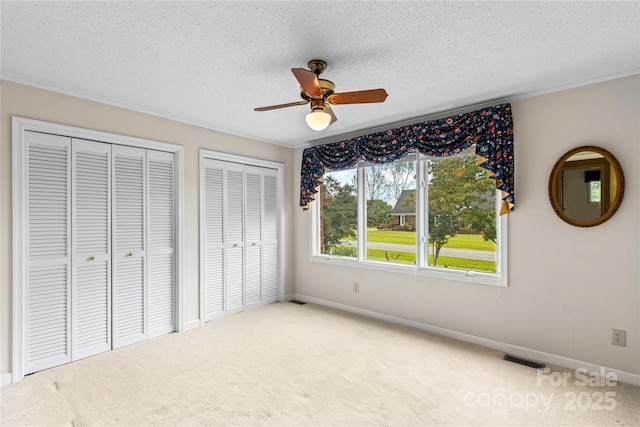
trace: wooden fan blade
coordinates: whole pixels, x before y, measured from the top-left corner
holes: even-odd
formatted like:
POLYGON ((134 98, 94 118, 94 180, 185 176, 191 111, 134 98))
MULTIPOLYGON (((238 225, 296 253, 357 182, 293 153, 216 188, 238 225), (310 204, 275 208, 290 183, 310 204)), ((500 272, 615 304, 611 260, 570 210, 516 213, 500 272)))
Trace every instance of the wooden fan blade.
POLYGON ((311 71, 301 68, 292 68, 291 70, 294 75, 298 81, 300 85, 306 94, 311 97, 317 99, 321 99, 323 96, 318 80, 317 75, 311 71))
POLYGON ((255 108, 254 111, 266 111, 283 108, 295 106, 305 105, 308 104, 308 101, 295 101, 297 102, 293 102, 284 104, 275 105, 264 107, 255 108))
POLYGON ((334 104, 346 104, 369 103, 373 103, 384 102, 388 95, 386 91, 380 88, 381 89, 364 90, 362 91, 346 92, 334 94, 327 97, 327 102, 334 104))
POLYGON ((325 112, 327 112, 331 117, 330 125, 337 121, 337 118, 334 113, 332 109, 329 104, 325 104, 325 112))

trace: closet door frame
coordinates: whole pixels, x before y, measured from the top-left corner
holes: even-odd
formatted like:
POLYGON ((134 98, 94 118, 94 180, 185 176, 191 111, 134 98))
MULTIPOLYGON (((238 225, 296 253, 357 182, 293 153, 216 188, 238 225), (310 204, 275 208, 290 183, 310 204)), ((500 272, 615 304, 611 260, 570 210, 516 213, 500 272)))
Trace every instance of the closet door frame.
POLYGON ((176 282, 175 309, 175 331, 180 332, 184 330, 183 305, 184 246, 183 241, 184 184, 184 148, 180 145, 161 142, 60 124, 13 116, 12 121, 12 294, 12 383, 17 383, 24 377, 26 368, 26 348, 27 342, 25 310, 27 299, 25 283, 28 277, 27 230, 26 213, 28 212, 26 191, 28 187, 27 167, 25 163, 28 158, 25 148, 25 134, 29 131, 59 135, 67 137, 155 150, 173 153, 175 157, 175 244, 175 278, 176 282))
POLYGON ((199 170, 200 186, 199 190, 200 210, 200 294, 200 322, 202 326, 205 322, 204 296, 204 240, 202 235, 204 228, 204 165, 205 159, 217 160, 224 162, 240 163, 246 165, 267 168, 276 170, 278 201, 277 199, 278 222, 278 301, 284 301, 283 259, 284 243, 283 237, 284 223, 283 215, 284 185, 284 164, 278 162, 226 153, 204 149, 200 149, 199 158, 199 170))

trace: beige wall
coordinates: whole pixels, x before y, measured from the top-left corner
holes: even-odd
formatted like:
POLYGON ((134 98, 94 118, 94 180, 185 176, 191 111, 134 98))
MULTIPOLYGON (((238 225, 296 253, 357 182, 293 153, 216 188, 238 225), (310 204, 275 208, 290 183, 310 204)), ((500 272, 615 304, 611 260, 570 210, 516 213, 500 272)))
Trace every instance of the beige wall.
MULTIPOLYGON (((295 286, 297 298, 311 297, 326 302, 409 320, 443 329, 534 351, 529 353, 546 354, 607 367, 633 374, 640 374, 640 220, 640 75, 629 77, 512 102, 513 112, 516 167, 516 208, 509 218, 509 288, 503 288, 347 266, 340 266, 310 261, 310 211, 295 210, 295 286), (578 228, 566 224, 555 215, 548 198, 548 179, 554 163, 564 152, 581 145, 598 145, 611 151, 621 162, 626 177, 626 191, 621 207, 611 220, 594 228, 578 228), (627 348, 611 345, 611 328, 627 330, 627 348), (360 294, 352 293, 352 282, 360 282, 360 294)), ((301 150, 295 150, 295 171, 299 169, 301 150)))
POLYGON ((0 274, 0 341, 1 375, 11 371, 11 288, 12 284, 11 229, 11 116, 17 116, 153 140, 177 144, 184 146, 185 166, 184 189, 184 321, 188 322, 199 319, 199 236, 198 232, 199 214, 199 149, 203 148, 284 163, 285 167, 284 229, 284 271, 285 293, 293 293, 293 262, 292 219, 294 206, 293 177, 293 150, 285 147, 255 141, 204 129, 178 122, 103 104, 10 82, 1 81, 1 137, 0 166, 1 179, 0 194, 1 265, 0 274))

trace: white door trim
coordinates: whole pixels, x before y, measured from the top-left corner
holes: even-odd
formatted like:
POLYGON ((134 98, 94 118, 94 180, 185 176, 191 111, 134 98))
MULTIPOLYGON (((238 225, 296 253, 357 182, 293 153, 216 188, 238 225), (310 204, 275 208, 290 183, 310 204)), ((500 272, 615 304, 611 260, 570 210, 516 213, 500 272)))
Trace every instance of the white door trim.
POLYGON ((169 152, 175 154, 176 204, 176 308, 176 331, 184 331, 183 308, 183 279, 184 269, 183 222, 184 200, 184 147, 180 145, 155 141, 88 129, 13 116, 12 121, 12 257, 13 264, 12 275, 12 382, 17 383, 24 377, 26 352, 25 315, 24 304, 26 303, 23 284, 27 278, 26 229, 25 213, 27 212, 26 201, 27 180, 25 164, 26 156, 24 148, 25 132, 31 131, 61 135, 68 137, 169 152))

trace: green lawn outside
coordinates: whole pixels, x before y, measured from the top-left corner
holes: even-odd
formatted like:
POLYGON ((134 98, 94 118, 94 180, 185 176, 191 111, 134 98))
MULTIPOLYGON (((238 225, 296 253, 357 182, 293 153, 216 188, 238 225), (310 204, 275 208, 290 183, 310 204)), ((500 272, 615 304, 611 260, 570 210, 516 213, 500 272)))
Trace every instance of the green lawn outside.
POLYGON ((373 229, 369 229, 367 232, 367 240, 370 242, 377 242, 384 243, 401 244, 416 245, 416 232, 400 231, 385 231, 373 229))
POLYGON ((491 241, 484 241, 482 235, 476 234, 459 234, 454 237, 449 240, 449 241, 444 247, 448 248, 461 249, 468 249, 485 251, 489 251, 493 252, 496 251, 496 244, 491 241))
POLYGON ((412 253, 402 252, 389 251, 374 249, 367 249, 367 259, 387 261, 387 254, 389 257, 389 261, 394 262, 408 264, 415 264, 415 260, 416 256, 412 253))
MULTIPOLYGON (((468 259, 439 256, 438 261, 438 267, 445 267, 463 270, 469 270, 496 273, 496 262, 475 260, 468 259)), ((411 253, 380 250, 374 249, 367 249, 367 259, 395 262, 403 264, 415 264, 415 254, 411 253)), ((433 257, 429 256, 429 264, 433 265, 433 257)), ((352 251, 354 257, 356 252, 352 251)))
MULTIPOLYGON (((496 244, 490 241, 486 243, 483 239, 482 235, 476 234, 459 234, 449 240, 450 241, 443 247, 457 249, 468 249, 486 251, 496 251, 496 244)), ((416 245, 416 233, 404 231, 385 231, 370 229, 367 232, 367 240, 370 242, 375 242, 397 244, 401 244, 416 245)))
MULTIPOLYGON (((496 273, 496 263, 491 261, 474 260, 468 259, 439 256, 438 261, 438 267, 442 267, 453 268, 463 270, 469 270, 493 273, 496 273)), ((430 255, 429 263, 433 264, 433 257, 430 255)))

